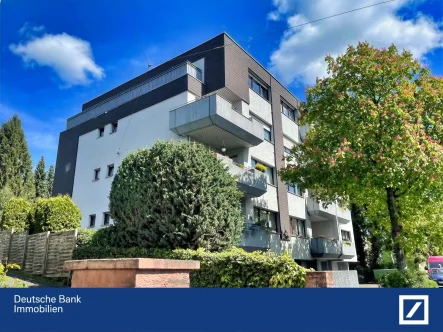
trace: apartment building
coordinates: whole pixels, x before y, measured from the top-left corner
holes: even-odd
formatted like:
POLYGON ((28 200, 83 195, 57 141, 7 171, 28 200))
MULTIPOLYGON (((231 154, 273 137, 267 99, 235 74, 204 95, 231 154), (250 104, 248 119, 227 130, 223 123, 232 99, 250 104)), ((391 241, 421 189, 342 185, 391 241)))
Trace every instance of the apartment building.
POLYGON ((246 250, 290 250, 294 259, 301 265, 319 270, 348 270, 348 262, 356 260, 350 211, 333 204, 326 207, 308 197, 308 193, 297 186, 283 183, 277 175, 277 171, 284 166, 283 156, 296 144, 301 144, 307 130, 297 125, 299 101, 261 65, 227 35, 223 33, 84 104, 81 112, 67 120, 67 129, 60 134, 53 194, 70 194, 82 212, 82 227, 98 229, 112 223, 108 209, 108 198, 112 180, 123 158, 131 151, 154 144, 158 140, 181 140, 198 141, 212 148, 233 174, 238 175, 238 185, 244 194, 242 205, 245 222, 245 228, 241 244, 246 250), (262 173, 253 167, 259 163, 266 166, 266 172, 262 173))

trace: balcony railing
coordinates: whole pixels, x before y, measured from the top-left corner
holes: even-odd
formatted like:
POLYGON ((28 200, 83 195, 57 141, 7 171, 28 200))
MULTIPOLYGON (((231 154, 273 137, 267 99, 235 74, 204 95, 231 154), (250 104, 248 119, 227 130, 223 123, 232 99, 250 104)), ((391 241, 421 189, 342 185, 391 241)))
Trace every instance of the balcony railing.
POLYGON ((342 254, 341 258, 345 259, 349 259, 354 257, 355 255, 356 257, 356 251, 354 243, 349 241, 343 241, 342 246, 342 254))
POLYGON ((231 103, 216 93, 203 98, 171 110, 169 114, 169 129, 178 135, 187 135, 202 143, 217 149, 224 147, 228 150, 238 148, 255 146, 263 142, 263 127, 261 123, 234 110, 231 103))
POLYGON ((343 209, 338 206, 336 202, 331 203, 325 207, 322 201, 318 201, 312 197, 307 200, 307 209, 311 216, 311 219, 314 221, 335 220, 335 217, 337 217, 338 221, 342 223, 348 223, 351 219, 351 215, 349 209, 343 209))
POLYGON ((249 195, 255 197, 259 197, 266 193, 267 189, 267 180, 265 174, 255 169, 236 163, 231 159, 217 153, 217 158, 221 160, 228 167, 231 174, 237 176, 237 183, 240 190, 249 195))
POLYGON ((342 245, 339 240, 321 237, 311 238, 311 253, 313 257, 320 258, 339 258, 342 254, 342 245))
POLYGON ((103 101, 86 109, 82 112, 72 117, 67 120, 67 130, 96 117, 115 108, 141 96, 149 92, 175 80, 183 76, 188 75, 192 76, 202 82, 202 71, 189 62, 185 62, 175 67, 148 80, 130 88, 103 101))

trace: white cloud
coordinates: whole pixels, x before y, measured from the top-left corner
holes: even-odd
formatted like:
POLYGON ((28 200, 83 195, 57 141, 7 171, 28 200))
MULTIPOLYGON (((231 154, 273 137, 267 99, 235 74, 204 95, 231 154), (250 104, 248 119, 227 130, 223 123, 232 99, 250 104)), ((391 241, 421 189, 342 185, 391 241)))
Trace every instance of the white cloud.
MULTIPOLYGON (((9 47, 11 52, 21 57, 23 61, 26 65, 33 66, 49 67, 53 69, 66 87, 77 85, 87 85, 94 79, 102 79, 105 75, 103 69, 94 62, 91 47, 89 42, 65 33, 60 34, 45 34, 40 37, 34 37, 22 41, 18 44, 11 44, 9 47)), ((36 32, 40 32, 44 30, 44 26, 30 27, 27 23, 18 31, 22 35, 29 36, 29 31, 36 32)))
MULTIPOLYGON (((365 9, 286 31, 281 38, 278 49, 271 54, 270 69, 286 84, 297 82, 311 84, 315 82, 316 77, 322 77, 326 75, 326 64, 324 60, 326 55, 336 56, 345 52, 348 45, 354 45, 361 41, 367 41, 377 47, 386 47, 394 43, 400 50, 407 49, 417 58, 425 62, 425 55, 436 48, 443 47, 443 34, 442 27, 430 18, 418 13, 411 19, 405 19, 399 15, 399 10, 411 5, 414 0, 398 0, 392 2, 365 9)), ((277 8, 268 19, 278 16, 281 20, 283 13, 289 27, 356 8, 374 4, 374 0, 362 0, 357 3, 353 0, 312 0, 308 1, 286 0, 273 0, 277 8)))

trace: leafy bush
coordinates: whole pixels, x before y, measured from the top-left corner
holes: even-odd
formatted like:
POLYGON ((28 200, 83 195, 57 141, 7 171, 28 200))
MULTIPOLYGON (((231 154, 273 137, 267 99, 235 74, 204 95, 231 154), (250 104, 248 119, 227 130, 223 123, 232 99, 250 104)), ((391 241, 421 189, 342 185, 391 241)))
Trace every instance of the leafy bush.
POLYGON ((259 163, 255 165, 255 169, 261 172, 265 173, 267 169, 266 166, 265 166, 262 164, 259 163))
POLYGON ((78 246, 75 250, 73 255, 73 259, 81 260, 82 259, 101 259, 110 258, 108 259, 117 258, 144 258, 149 257, 147 249, 141 248, 124 248, 112 247, 92 246, 87 246, 78 246))
POLYGON ((166 248, 170 249, 181 248, 219 250, 235 245, 240 241, 244 218, 241 214, 241 201, 242 193, 238 190, 235 177, 230 175, 226 167, 212 151, 200 144, 183 142, 159 142, 150 148, 139 150, 128 155, 121 164, 113 181, 110 194, 110 212, 115 224, 117 246, 126 247, 166 248))
POLYGON ((228 288, 260 287, 265 288, 269 287, 274 288, 304 287, 305 281, 306 269, 296 264, 290 255, 286 253, 279 256, 271 252, 264 253, 259 251, 249 253, 236 247, 223 252, 207 252, 202 249, 194 250, 177 249, 172 251, 164 249, 124 248, 99 247, 95 246, 78 247, 73 254, 75 259, 130 258, 139 258, 143 257, 194 260, 200 261, 201 269, 191 272, 191 287, 228 288))
POLYGON ((436 288, 438 287, 437 283, 429 279, 426 273, 422 271, 416 270, 398 270, 382 275, 378 280, 380 285, 384 288, 436 288))
POLYGON ((0 223, 1 225, 2 216, 6 205, 9 201, 11 199, 15 196, 14 195, 11 189, 7 186, 6 186, 1 189, 0 190, 0 223))
POLYGON ((20 269, 20 266, 16 264, 11 264, 3 265, 0 261, 0 288, 21 288, 25 287, 24 283, 19 282, 21 281, 15 280, 12 284, 9 282, 9 278, 6 275, 9 269, 20 269))
POLYGON ((96 231, 92 229, 88 229, 80 228, 79 230, 78 228, 77 239, 77 243, 76 241, 77 247, 87 246, 92 245, 92 241, 94 234, 95 236, 96 231))
POLYGON ((68 195, 60 196, 46 198, 40 198, 35 201, 32 211, 32 232, 35 233, 46 231, 56 232, 72 230, 80 227, 81 221, 81 213, 79 209, 68 195))
POLYGON ((115 227, 111 225, 111 226, 97 230, 89 229, 79 229, 77 239, 77 247, 93 246, 100 247, 113 247, 115 242, 116 242, 115 238, 116 234, 115 231, 115 227))
POLYGON ((2 216, 1 225, 3 229, 13 229, 18 232, 23 231, 29 228, 29 216, 31 209, 31 203, 23 198, 11 198, 6 204, 2 216))

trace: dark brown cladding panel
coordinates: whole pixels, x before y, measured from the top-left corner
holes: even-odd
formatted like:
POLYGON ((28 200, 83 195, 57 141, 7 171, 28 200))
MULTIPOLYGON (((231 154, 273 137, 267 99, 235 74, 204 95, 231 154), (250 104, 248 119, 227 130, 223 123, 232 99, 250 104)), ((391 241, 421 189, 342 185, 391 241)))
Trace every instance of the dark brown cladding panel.
MULTIPOLYGON (((249 103, 249 97, 248 74, 250 71, 267 85, 271 88, 271 98, 274 139, 275 163, 277 171, 284 166, 283 156, 284 152, 282 123, 281 102, 282 99, 290 105, 294 107, 299 107, 299 101, 248 54, 236 44, 227 36, 225 36, 225 59, 226 87, 228 88, 240 98, 249 103)), ((278 176, 277 185, 277 190, 280 220, 279 225, 279 233, 290 235, 290 230, 289 211, 286 186, 278 176)))

